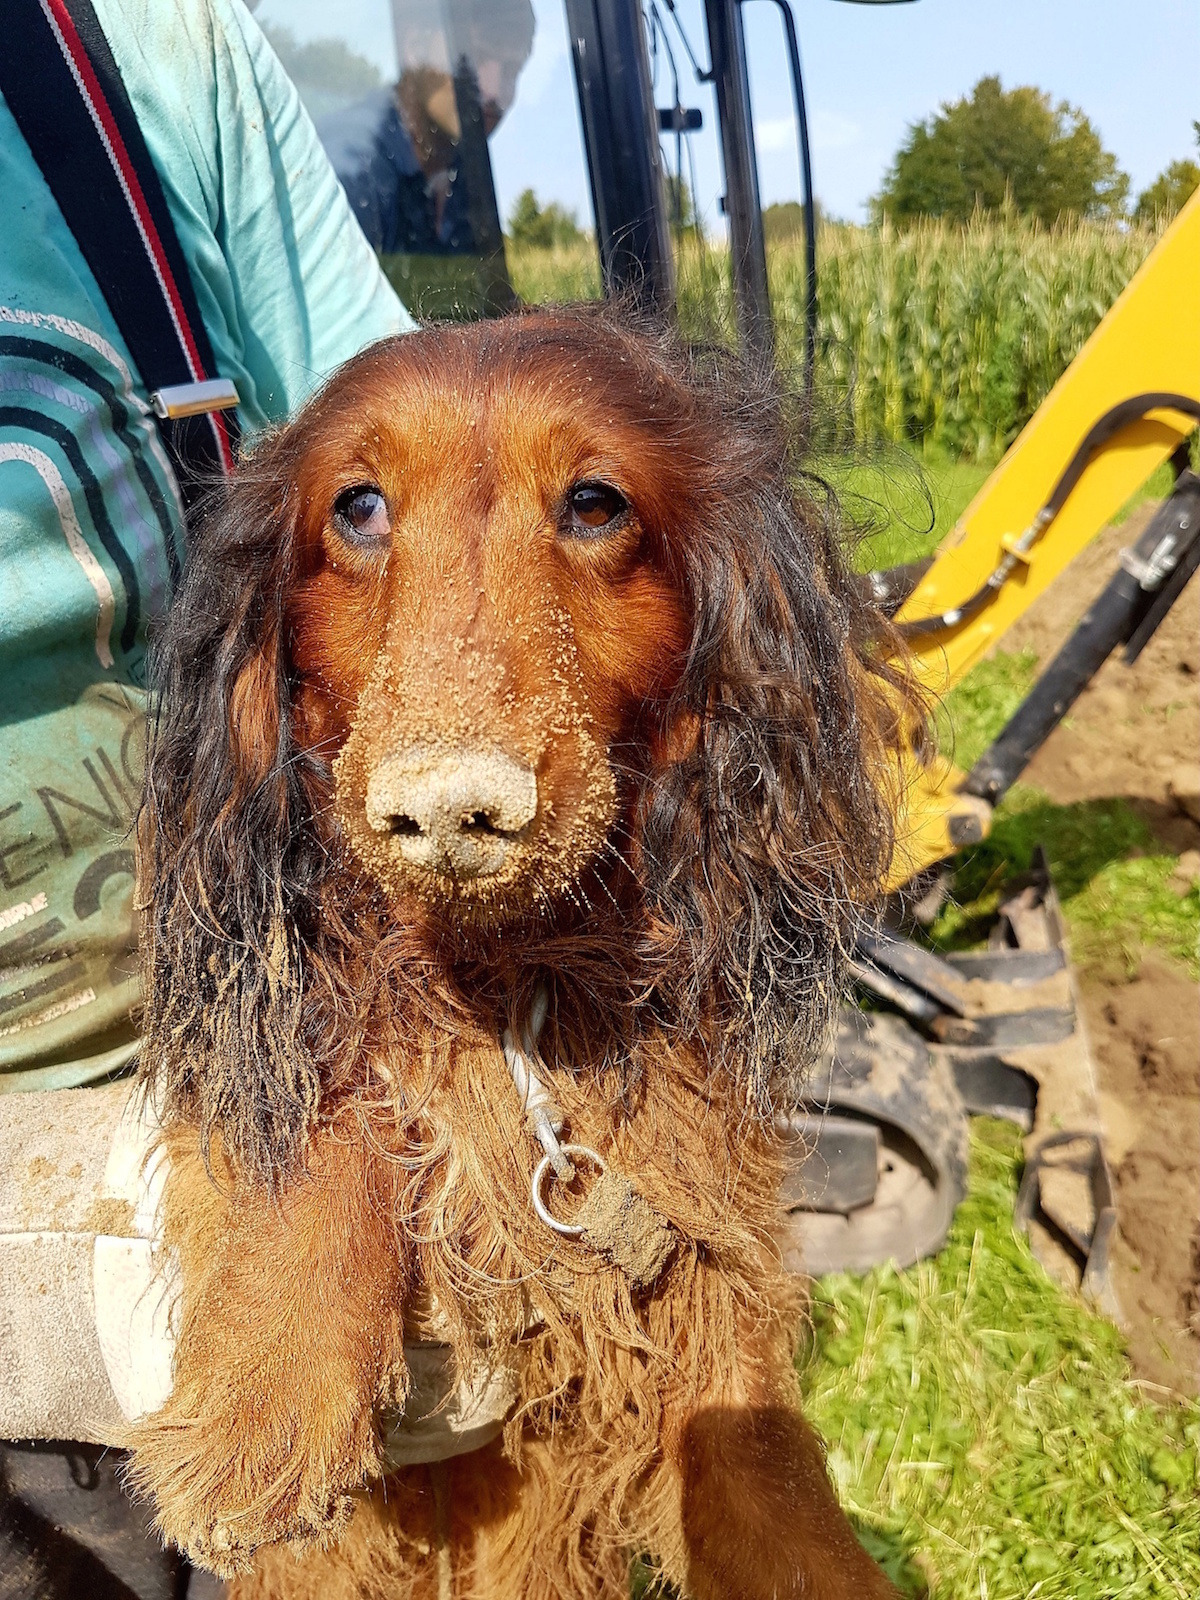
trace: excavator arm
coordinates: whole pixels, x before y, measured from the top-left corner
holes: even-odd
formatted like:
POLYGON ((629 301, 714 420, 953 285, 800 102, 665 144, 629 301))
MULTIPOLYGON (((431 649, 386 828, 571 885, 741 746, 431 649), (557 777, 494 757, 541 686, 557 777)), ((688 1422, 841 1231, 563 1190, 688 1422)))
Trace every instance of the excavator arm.
MULTIPOLYGON (((1039 851, 1033 870, 1011 888, 986 949, 939 956, 887 924, 860 940, 851 966, 858 985, 877 1001, 873 1011, 846 1010, 832 1053, 791 1124, 807 1154, 784 1193, 798 1220, 787 1239, 786 1260, 811 1272, 864 1266, 890 1257, 904 1263, 939 1247, 966 1184, 966 1116, 973 1111, 1008 1116, 1026 1131, 1026 1167, 1016 1213, 1043 1262, 1120 1320, 1120 1299, 1108 1252, 1117 1216, 1095 1077, 1082 1028, 1064 928, 1045 858, 1039 851)), ((1082 619, 991 748, 966 775, 945 758, 911 759, 890 886, 898 888, 988 832, 995 804, 1111 651, 1123 643, 1132 659, 1200 564, 1200 476, 1186 470, 1188 439, 1200 417, 1200 194, 1177 218, 926 567, 871 575, 877 596, 908 638, 917 682, 931 695, 942 695, 976 665, 1165 460, 1175 458, 1176 485, 1099 597, 1081 596, 1082 619)))
MULTIPOLYGON (((896 620, 911 642, 915 675, 926 692, 941 696, 974 667, 1136 492, 1159 465, 1176 455, 1200 419, 1200 199, 1198 192, 1182 210, 976 496, 897 612, 896 620)), ((894 888, 988 832, 992 807, 985 798, 963 791, 964 775, 947 760, 912 764, 900 842, 892 874, 894 888)))

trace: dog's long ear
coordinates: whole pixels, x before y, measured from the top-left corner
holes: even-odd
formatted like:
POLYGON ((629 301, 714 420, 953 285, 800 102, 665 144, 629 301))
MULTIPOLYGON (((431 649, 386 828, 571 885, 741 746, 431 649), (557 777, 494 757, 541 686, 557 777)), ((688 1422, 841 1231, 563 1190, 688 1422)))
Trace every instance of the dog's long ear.
POLYGON ((748 1098, 762 1110, 795 1087, 824 1040, 840 995, 847 951, 880 892, 892 851, 898 721, 907 715, 905 678, 879 648, 881 619, 854 585, 841 560, 831 507, 797 498, 781 412, 758 395, 738 395, 736 378, 716 380, 722 431, 708 458, 717 462, 678 541, 686 559, 679 572, 693 608, 692 640, 685 673, 668 709, 664 762, 645 784, 638 829, 651 921, 651 944, 671 1015, 701 1028, 717 1059, 746 1073, 748 1098))
POLYGON ((187 572, 152 657, 151 712, 146 781, 139 825, 139 867, 145 1009, 143 1073, 169 1113, 199 1121, 206 1143, 216 1129, 237 1168, 260 1180, 286 1170, 297 1158, 316 1107, 318 1071, 305 1035, 297 937, 320 870, 309 772, 292 743, 283 609, 296 556, 287 435, 261 445, 199 529, 187 572))

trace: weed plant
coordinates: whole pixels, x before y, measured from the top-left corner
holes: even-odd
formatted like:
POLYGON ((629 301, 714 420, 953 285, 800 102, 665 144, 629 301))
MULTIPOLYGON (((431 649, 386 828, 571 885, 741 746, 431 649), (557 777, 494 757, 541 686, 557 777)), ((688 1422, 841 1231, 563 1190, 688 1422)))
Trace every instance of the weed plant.
MULTIPOLYGON (((1024 221, 981 219, 964 228, 933 221, 904 229, 826 225, 819 237, 818 413, 827 447, 891 442, 983 461, 995 460, 1032 414, 1158 240, 1158 230, 1080 223, 1049 229, 1024 221)), ((734 324, 727 252, 688 236, 681 239, 677 255, 680 323, 689 336, 732 340, 734 324)), ((550 251, 508 246, 509 269, 516 292, 527 303, 594 297, 601 291, 595 246, 587 241, 550 251)), ((768 266, 779 353, 784 365, 799 372, 803 350, 804 260, 800 241, 779 241, 770 249, 768 266)))
MULTIPOLYGON (((1027 222, 978 220, 965 228, 932 222, 905 229, 826 227, 820 238, 821 375, 833 392, 848 393, 855 441, 882 439, 937 447, 956 457, 992 460, 1010 443, 1082 346, 1157 241, 1155 231, 1082 223, 1048 230, 1027 222)), ((794 248, 773 253, 772 287, 777 303, 798 303, 803 287, 802 262, 794 248)))

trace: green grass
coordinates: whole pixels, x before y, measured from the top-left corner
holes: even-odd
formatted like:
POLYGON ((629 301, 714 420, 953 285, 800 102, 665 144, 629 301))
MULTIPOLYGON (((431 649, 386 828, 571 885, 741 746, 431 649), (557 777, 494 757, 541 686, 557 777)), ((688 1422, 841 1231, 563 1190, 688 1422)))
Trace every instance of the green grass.
POLYGON ((1031 649, 1017 653, 996 652, 973 669, 947 694, 937 708, 939 747, 967 772, 994 740, 1020 705, 1036 680, 1038 672, 1038 658, 1031 649))
POLYGON ((835 490, 844 516, 855 534, 854 564, 860 572, 895 565, 931 554, 954 525, 987 478, 990 469, 986 464, 954 460, 934 450, 923 454, 903 446, 881 444, 868 449, 857 448, 834 455, 818 455, 811 463, 812 469, 835 490))
POLYGON ((600 294, 600 270, 595 247, 589 242, 546 250, 516 245, 506 240, 506 256, 511 282, 518 297, 527 305, 597 299, 600 294))
POLYGON ((974 1123, 970 1190, 940 1255, 906 1272, 881 1267, 860 1278, 834 1274, 816 1284, 811 1339, 801 1367, 807 1414, 829 1442, 829 1469, 865 1543, 906 1593, 936 1600, 1146 1600, 1160 1596, 1191 1600, 1200 1590, 1200 1501, 1197 1497, 1200 1405, 1156 1405, 1130 1377, 1118 1332, 1051 1283, 1011 1225, 1021 1137, 1006 1123, 974 1123))

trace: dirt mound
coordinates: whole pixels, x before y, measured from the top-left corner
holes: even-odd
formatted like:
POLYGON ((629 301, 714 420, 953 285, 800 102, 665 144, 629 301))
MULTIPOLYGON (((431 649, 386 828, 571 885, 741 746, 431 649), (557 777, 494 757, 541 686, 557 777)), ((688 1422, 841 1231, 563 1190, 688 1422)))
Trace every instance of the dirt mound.
MULTIPOLYGON (((1147 955, 1132 982, 1112 981, 1110 974, 1081 973, 1081 998, 1096 1063, 1109 1155, 1116 1183, 1120 1233, 1115 1252, 1115 1284, 1126 1316, 1134 1365, 1147 1380, 1194 1393, 1200 1386, 1200 998, 1190 974, 1161 957, 1147 955)), ((1029 766, 1024 777, 1062 804, 1110 796, 1125 797, 1168 852, 1183 856, 1178 882, 1182 893, 1200 865, 1200 712, 1200 585, 1200 578, 1191 584, 1134 665, 1115 653, 1029 766)), ((1033 649, 1045 667, 1114 570, 1121 548, 1134 542, 1153 511, 1148 506, 1120 527, 1107 529, 1004 639, 1002 649, 1033 649)))
POLYGON ((1185 972, 1158 957, 1146 956, 1135 979, 1120 986, 1097 984, 1083 977, 1081 996, 1099 1082, 1107 1148, 1116 1183, 1120 1232, 1114 1260, 1115 1287, 1130 1328, 1130 1353, 1141 1375, 1175 1389, 1196 1389, 1200 1365, 1200 1009, 1196 985, 1185 972))

